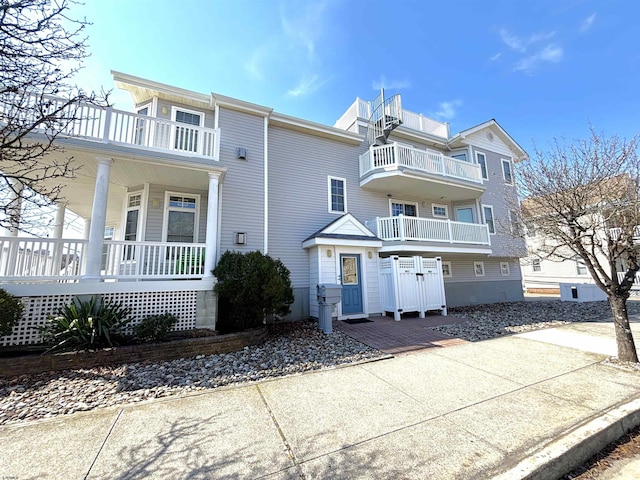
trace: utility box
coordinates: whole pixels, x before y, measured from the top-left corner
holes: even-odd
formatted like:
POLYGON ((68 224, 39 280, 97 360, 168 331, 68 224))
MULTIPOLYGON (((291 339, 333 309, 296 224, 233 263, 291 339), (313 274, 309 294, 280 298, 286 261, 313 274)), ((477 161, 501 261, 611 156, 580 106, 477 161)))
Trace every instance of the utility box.
POLYGON ((597 285, 584 283, 581 284, 559 283, 560 291, 561 301, 585 302, 596 301, 602 301, 607 299, 605 294, 597 285))
POLYGON ((326 334, 332 333, 332 312, 335 305, 341 302, 342 298, 342 286, 339 284, 319 284, 317 287, 317 298, 319 306, 319 328, 326 334))

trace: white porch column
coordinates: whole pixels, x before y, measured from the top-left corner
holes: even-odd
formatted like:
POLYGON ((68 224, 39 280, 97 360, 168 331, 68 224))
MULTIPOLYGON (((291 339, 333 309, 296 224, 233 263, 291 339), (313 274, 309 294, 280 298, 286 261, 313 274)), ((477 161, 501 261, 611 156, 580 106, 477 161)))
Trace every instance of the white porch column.
POLYGON ((98 167, 96 177, 94 197, 91 216, 91 222, 89 232, 89 240, 86 255, 86 265, 85 274, 82 280, 91 281, 99 281, 106 220, 110 168, 113 161, 111 158, 101 157, 96 157, 98 161, 98 167))
POLYGON ((206 247, 204 271, 204 277, 213 277, 212 271, 216 264, 218 251, 217 250, 218 227, 219 193, 219 184, 221 172, 209 172, 208 206, 207 211, 206 240, 206 247))
POLYGON ((9 210, 8 208, 10 226, 6 230, 6 236, 17 237, 19 232, 19 228, 22 209, 22 194, 24 186, 20 181, 15 179, 10 181, 12 189, 9 193, 9 210))
POLYGON ((64 205, 58 204, 57 206, 53 234, 53 238, 57 240, 54 245, 53 256, 53 265, 55 265, 54 271, 57 275, 62 268, 62 241, 66 208, 64 205))

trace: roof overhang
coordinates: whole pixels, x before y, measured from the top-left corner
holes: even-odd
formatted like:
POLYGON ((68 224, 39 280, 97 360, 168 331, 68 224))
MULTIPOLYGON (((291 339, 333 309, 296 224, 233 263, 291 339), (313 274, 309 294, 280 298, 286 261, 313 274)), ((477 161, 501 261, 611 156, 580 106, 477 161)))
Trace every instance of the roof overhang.
POLYGON ((501 127, 495 119, 490 120, 460 132, 455 135, 448 141, 447 146, 452 149, 455 148, 468 145, 465 141, 466 137, 477 132, 484 130, 490 130, 500 138, 509 148, 514 154, 514 160, 517 162, 529 159, 529 157, 525 150, 501 127))

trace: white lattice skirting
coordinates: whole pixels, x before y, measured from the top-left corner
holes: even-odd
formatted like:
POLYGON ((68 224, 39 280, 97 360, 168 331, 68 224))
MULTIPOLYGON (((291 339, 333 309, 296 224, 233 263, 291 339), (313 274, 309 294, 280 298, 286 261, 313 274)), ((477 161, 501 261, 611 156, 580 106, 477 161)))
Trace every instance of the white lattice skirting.
MULTIPOLYGON (((138 323, 146 316, 168 312, 176 316, 178 320, 173 330, 187 330, 195 328, 197 311, 197 291, 169 291, 167 292, 129 292, 107 293, 101 295, 104 301, 111 301, 121 303, 132 310, 132 326, 138 323)), ((56 295, 54 296, 32 297, 22 297, 25 309, 22 321, 14 327, 12 335, 0 337, 0 346, 23 345, 36 344, 40 342, 41 338, 37 328, 43 326, 49 317, 53 315, 64 305, 71 304, 74 295, 56 295)))

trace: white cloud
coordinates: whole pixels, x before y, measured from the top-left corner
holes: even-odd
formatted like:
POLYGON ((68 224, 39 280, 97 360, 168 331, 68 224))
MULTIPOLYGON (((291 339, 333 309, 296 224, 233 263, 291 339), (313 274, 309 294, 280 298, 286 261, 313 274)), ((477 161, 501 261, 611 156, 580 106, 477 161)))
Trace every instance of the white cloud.
POLYGON ((330 78, 321 79, 316 75, 315 75, 305 77, 300 81, 296 87, 287 91, 287 96, 294 97, 298 97, 307 95, 317 90, 330 80, 330 78))
POLYGON ((255 79, 262 80, 264 76, 262 69, 263 59, 265 55, 265 50, 263 46, 253 52, 249 60, 245 62, 243 66, 245 70, 255 79))
POLYGON ((555 31, 547 32, 538 32, 533 34, 526 38, 511 33, 503 28, 498 31, 501 39, 506 46, 512 50, 523 53, 532 45, 539 42, 547 40, 555 36, 556 32, 555 31))
POLYGON ((439 110, 430 114, 433 116, 441 119, 446 121, 451 120, 456 116, 457 110, 458 107, 462 106, 463 102, 458 99, 450 101, 446 101, 439 103, 439 110))
POLYGON ((540 67, 540 64, 545 62, 552 63, 558 63, 563 59, 564 53, 563 48, 554 44, 551 44, 534 54, 523 58, 514 64, 514 71, 521 71, 530 75, 535 70, 540 67))
POLYGON ((316 44, 322 35, 324 30, 323 16, 327 7, 327 2, 305 3, 300 3, 294 2, 295 7, 301 5, 305 7, 302 11, 295 12, 291 15, 287 15, 284 11, 284 5, 281 3, 280 14, 280 22, 283 31, 290 41, 303 46, 306 51, 308 60, 313 61, 316 56, 316 44))
POLYGON ((582 22, 579 30, 582 34, 583 33, 590 29, 594 22, 596 18, 596 13, 591 14, 588 18, 587 16, 582 22))
POLYGON ((410 87, 410 82, 406 80, 394 80, 388 81, 384 75, 381 75, 379 80, 372 82, 372 88, 375 90, 379 90, 383 88, 386 89, 405 89, 410 87))
POLYGON ((500 52, 496 54, 492 56, 491 56, 489 60, 493 62, 493 61, 497 61, 502 55, 502 52, 500 52))

